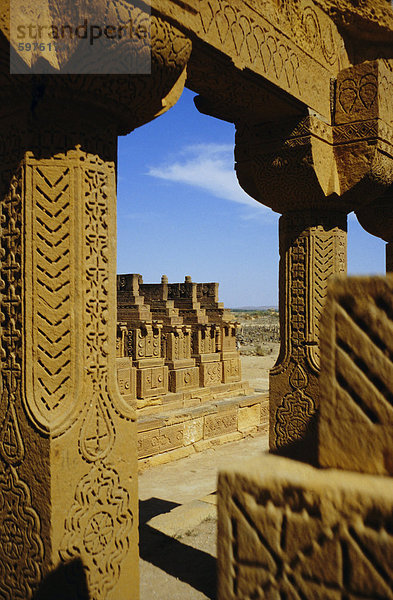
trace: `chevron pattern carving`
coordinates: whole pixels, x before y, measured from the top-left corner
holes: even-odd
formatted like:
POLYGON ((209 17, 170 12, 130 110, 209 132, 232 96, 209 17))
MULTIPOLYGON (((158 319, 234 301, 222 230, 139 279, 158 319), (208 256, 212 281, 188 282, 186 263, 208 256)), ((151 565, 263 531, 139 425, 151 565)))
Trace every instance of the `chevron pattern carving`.
POLYGON ((313 317, 310 322, 312 339, 319 344, 312 347, 311 353, 314 362, 319 368, 320 360, 320 350, 319 346, 320 332, 320 321, 326 300, 329 280, 333 275, 346 271, 346 262, 342 255, 342 249, 343 243, 341 231, 336 228, 325 231, 322 227, 318 227, 312 235, 313 239, 313 252, 310 258, 311 262, 311 276, 313 279, 313 302, 312 307, 313 313, 313 317))
POLYGON ((35 384, 39 389, 40 400, 48 411, 52 411, 59 407, 69 391, 71 376, 71 355, 70 276, 70 254, 71 250, 70 229, 70 168, 54 167, 36 169, 35 209, 36 243, 35 253, 37 312, 37 339, 38 361, 35 384))
MULTIPOLYGON (((314 331, 314 335, 317 341, 319 340, 320 328, 320 320, 327 294, 328 280, 334 273, 334 233, 321 231, 314 238, 313 272, 314 278, 314 317, 313 321, 314 331)), ((320 361, 320 354, 318 345, 313 352, 318 364, 320 361)))

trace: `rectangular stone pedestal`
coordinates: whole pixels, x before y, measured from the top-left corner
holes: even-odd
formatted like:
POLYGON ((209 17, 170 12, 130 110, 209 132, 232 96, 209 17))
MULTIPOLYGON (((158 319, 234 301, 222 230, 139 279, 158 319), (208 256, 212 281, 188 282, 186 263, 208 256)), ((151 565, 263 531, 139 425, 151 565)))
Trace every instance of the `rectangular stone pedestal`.
POLYGON ((168 368, 165 366, 158 366, 156 367, 149 367, 137 370, 137 397, 141 399, 151 398, 157 396, 168 393, 168 368))
POLYGON ((201 387, 206 387, 220 384, 222 381, 222 364, 220 361, 214 362, 202 363, 199 368, 200 372, 199 374, 201 387))
POLYGON ((223 379, 223 383, 235 382, 241 380, 241 363, 240 358, 237 352, 232 353, 223 353, 222 361, 223 379))
POLYGON ((219 600, 269 599, 276 600, 281 598, 306 600, 379 599, 393 600, 393 570, 391 558, 393 554, 392 516, 393 512, 393 479, 333 470, 319 470, 304 464, 279 457, 266 455, 220 473, 218 488, 218 550, 219 600))
POLYGON ((199 371, 198 367, 191 367, 187 368, 179 369, 169 371, 169 392, 175 392, 197 388, 199 385, 199 371))

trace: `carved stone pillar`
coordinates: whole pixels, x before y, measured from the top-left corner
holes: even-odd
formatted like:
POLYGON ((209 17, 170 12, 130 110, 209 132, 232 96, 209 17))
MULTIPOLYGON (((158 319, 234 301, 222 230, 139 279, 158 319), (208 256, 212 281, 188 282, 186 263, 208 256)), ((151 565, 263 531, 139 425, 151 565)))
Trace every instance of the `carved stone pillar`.
POLYGON ((344 215, 355 210, 367 231, 388 229, 386 241, 393 241, 391 222, 386 217, 390 211, 378 212, 379 204, 373 200, 384 195, 393 181, 392 102, 389 90, 393 80, 393 71, 389 61, 376 60, 356 65, 340 72, 331 87, 331 114, 323 116, 306 109, 302 115, 269 123, 256 123, 239 120, 236 134, 236 170, 240 184, 252 197, 284 215, 281 221, 281 239, 280 307, 283 342, 280 358, 271 375, 270 448, 307 460, 315 460, 315 435, 308 427, 318 406, 317 376, 318 372, 318 319, 322 306, 321 291, 330 275, 339 272, 345 262, 344 215), (302 295, 305 306, 303 317, 297 311, 298 294, 293 295, 304 277, 302 295), (293 224, 290 215, 297 215, 293 224))
MULTIPOLYGON (((59 596, 103 600, 139 597, 138 570, 136 427, 132 398, 121 398, 116 379, 116 172, 117 136, 147 122, 175 103, 181 92, 191 45, 184 36, 157 18, 152 18, 152 74, 148 76, 81 76, 75 75, 9 76, 7 35, 0 37, 0 198, 1 220, 0 259, 0 597, 5 600, 38 598, 59 596)), ((72 57, 72 48, 58 56, 63 62, 72 57)))
POLYGON ((280 269, 279 278, 281 333, 281 348, 278 362, 270 373, 270 445, 271 449, 312 460, 316 450, 315 421, 319 400, 318 376, 319 372, 319 323, 326 296, 328 281, 334 274, 346 273, 346 215, 338 212, 319 212, 306 210, 287 213, 280 218, 280 269))
POLYGON ((136 428, 134 410, 119 394, 116 379, 116 311, 115 282, 116 192, 115 173, 117 138, 115 127, 108 125, 101 129, 91 122, 74 122, 75 131, 64 122, 29 122, 20 114, 0 123, 3 135, 12 141, 11 147, 4 145, 1 160, 1 391, 0 414, 0 597, 5 598, 30 598, 39 581, 51 570, 61 564, 55 586, 65 585, 76 594, 72 586, 83 587, 83 571, 91 599, 138 595, 137 556, 136 428), (61 581, 61 570, 72 572, 71 563, 80 565, 80 578, 61 581))

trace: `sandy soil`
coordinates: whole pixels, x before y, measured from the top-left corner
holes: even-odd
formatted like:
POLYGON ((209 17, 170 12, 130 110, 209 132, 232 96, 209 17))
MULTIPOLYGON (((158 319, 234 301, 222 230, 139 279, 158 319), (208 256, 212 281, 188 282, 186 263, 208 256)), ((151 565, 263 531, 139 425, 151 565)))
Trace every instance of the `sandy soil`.
POLYGON ((245 456, 249 457, 260 455, 267 450, 268 443, 267 436, 260 435, 195 454, 187 458, 145 471, 139 478, 140 510, 140 573, 141 585, 140 596, 141 600, 214 600, 216 596, 216 489, 217 473, 220 469, 231 466, 245 456))
MULTIPOLYGON (((246 456, 251 457, 266 452, 268 445, 267 435, 259 435, 199 453, 182 460, 149 469, 139 477, 140 519, 140 554, 141 600, 212 600, 216 598, 216 485, 218 471, 246 456)), ((268 371, 275 362, 278 351, 278 343, 273 354, 266 356, 242 356, 243 379, 249 381, 251 386, 263 391, 268 391, 268 371)))
POLYGON ((273 353, 263 356, 241 356, 242 370, 242 379, 249 382, 251 386, 255 388, 258 391, 268 391, 269 371, 274 365, 277 359, 279 348, 279 344, 270 343, 269 346, 273 348, 273 353))

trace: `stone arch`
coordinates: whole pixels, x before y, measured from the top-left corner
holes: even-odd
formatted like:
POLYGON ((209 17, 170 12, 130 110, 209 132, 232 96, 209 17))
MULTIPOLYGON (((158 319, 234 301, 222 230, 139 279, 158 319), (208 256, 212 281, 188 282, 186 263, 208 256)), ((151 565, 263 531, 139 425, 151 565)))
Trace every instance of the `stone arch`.
MULTIPOLYGON (((5 525, 0 552, 0 591, 4 597, 31 597, 39 582, 61 560, 82 560, 94 600, 110 595, 138 597, 137 573, 135 416, 118 391, 114 377, 115 341, 115 303, 114 240, 116 137, 155 118, 175 103, 185 83, 199 93, 198 110, 236 123, 236 167, 240 183, 253 198, 283 213, 281 224, 282 288, 281 319, 285 337, 280 361, 271 377, 271 447, 312 459, 314 434, 311 426, 318 406, 318 321, 328 277, 345 269, 345 215, 381 197, 393 182, 391 101, 392 67, 387 42, 391 40, 392 18, 377 2, 383 22, 379 27, 367 12, 351 11, 353 23, 373 21, 373 35, 364 57, 346 18, 345 24, 331 2, 304 0, 298 3, 210 0, 153 0, 151 21, 152 75, 56 75, 57 68, 74 60, 75 45, 64 48, 46 74, 9 74, 10 23, 6 5, 1 20, 0 56, 1 106, 1 310, 0 495, 0 524, 5 525), (118 459, 129 455, 129 464, 118 459)), ((127 8, 121 0, 95 2, 94 15, 127 8)), ((134 0, 133 9, 144 12, 147 3, 134 0)), ((23 66, 23 56, 16 51, 16 59, 23 66)), ((64 10, 64 3, 58 0, 56 7, 64 10)))

